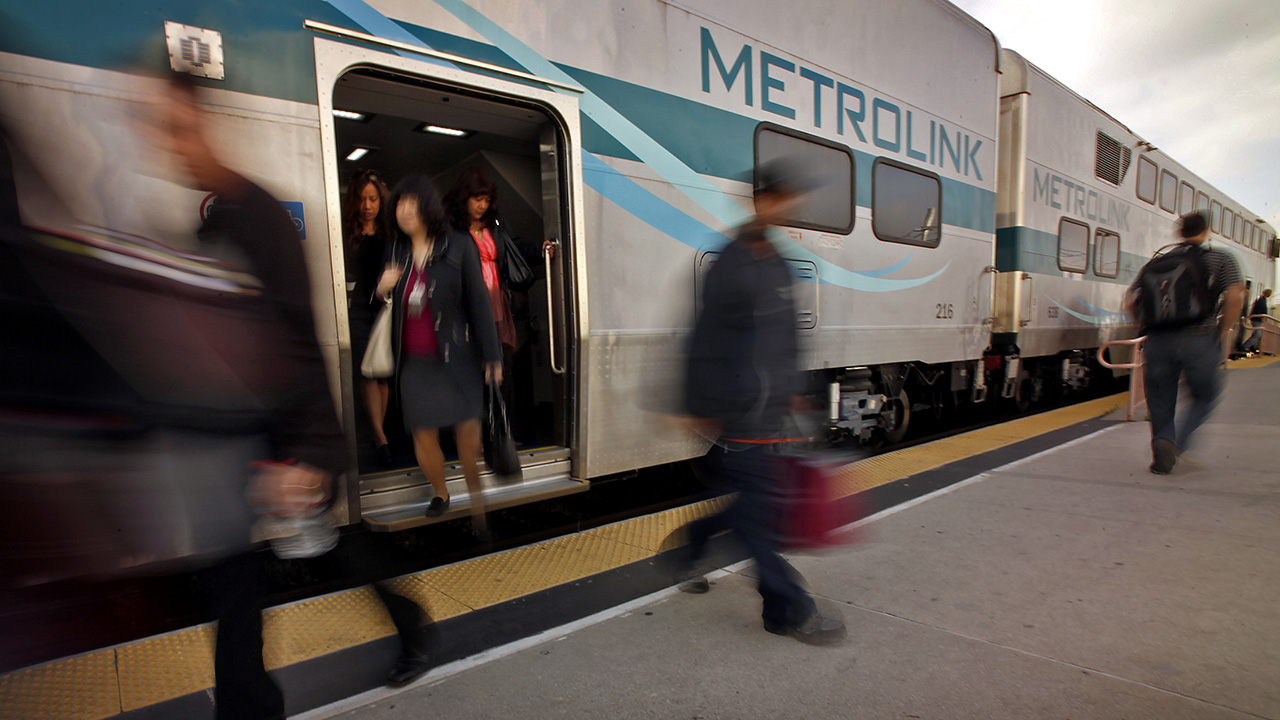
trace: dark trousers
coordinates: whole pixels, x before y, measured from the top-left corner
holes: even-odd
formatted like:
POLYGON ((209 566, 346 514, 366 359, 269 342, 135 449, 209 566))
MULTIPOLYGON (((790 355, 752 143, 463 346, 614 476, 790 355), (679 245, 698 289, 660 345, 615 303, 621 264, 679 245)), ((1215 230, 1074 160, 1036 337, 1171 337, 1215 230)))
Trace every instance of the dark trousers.
POLYGON ((798 574, 779 554, 776 538, 780 510, 776 490, 779 479, 776 472, 777 460, 761 447, 728 450, 716 447, 709 458, 712 471, 718 480, 737 495, 723 512, 694 522, 689 527, 690 553, 694 561, 701 558, 710 537, 721 530, 732 530, 754 559, 759 578, 758 589, 763 601, 763 617, 766 623, 781 626, 797 626, 815 612, 815 603, 797 581, 798 574))
POLYGON ((1193 434, 1207 419, 1216 403, 1221 390, 1219 365, 1222 353, 1216 328, 1154 331, 1148 335, 1143 348, 1145 386, 1153 440, 1162 439, 1173 441, 1179 449, 1187 450, 1193 434), (1180 420, 1176 418, 1180 378, 1185 378, 1191 399, 1190 407, 1185 409, 1180 420))
POLYGON ((259 555, 249 552, 228 558, 209 570, 211 583, 210 597, 218 621, 215 645, 215 679, 214 698, 217 720, 272 720, 285 718, 283 693, 268 674, 263 663, 262 608, 264 594, 259 555))

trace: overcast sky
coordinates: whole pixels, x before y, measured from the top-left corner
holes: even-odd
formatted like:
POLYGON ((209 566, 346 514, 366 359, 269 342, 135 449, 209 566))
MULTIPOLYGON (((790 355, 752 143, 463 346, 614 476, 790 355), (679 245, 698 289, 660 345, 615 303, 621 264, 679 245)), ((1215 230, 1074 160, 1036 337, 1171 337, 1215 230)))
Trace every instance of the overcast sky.
POLYGON ((1233 198, 1280 229, 1280 0, 1073 0, 1069 3, 1052 3, 1042 0, 951 0, 994 32, 1003 47, 1011 48, 1233 198))

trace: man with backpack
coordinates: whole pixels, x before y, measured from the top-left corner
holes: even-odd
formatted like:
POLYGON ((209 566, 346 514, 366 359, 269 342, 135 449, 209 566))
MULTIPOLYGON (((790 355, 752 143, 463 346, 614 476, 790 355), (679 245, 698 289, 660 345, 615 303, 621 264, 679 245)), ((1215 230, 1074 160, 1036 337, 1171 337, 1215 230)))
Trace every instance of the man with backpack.
POLYGON ((1146 339, 1143 349, 1146 394, 1152 431, 1152 474, 1169 474, 1182 451, 1187 448, 1192 434, 1207 419, 1220 393, 1219 365, 1224 361, 1233 326, 1243 307, 1245 286, 1238 264, 1229 253, 1203 247, 1208 235, 1208 218, 1198 211, 1180 217, 1179 231, 1183 241, 1153 257, 1140 271, 1129 291, 1129 310, 1138 320, 1146 339), (1180 423, 1175 423, 1179 382, 1184 375, 1192 400, 1180 423))

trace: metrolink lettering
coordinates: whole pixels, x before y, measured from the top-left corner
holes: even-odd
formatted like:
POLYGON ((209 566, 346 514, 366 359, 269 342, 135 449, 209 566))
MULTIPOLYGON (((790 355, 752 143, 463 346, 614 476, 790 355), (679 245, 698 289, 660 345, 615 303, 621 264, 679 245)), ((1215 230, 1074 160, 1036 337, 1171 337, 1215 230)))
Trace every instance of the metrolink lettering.
POLYGON ((956 172, 982 180, 978 155, 984 141, 958 129, 953 131, 941 122, 929 119, 926 133, 924 120, 917 118, 915 113, 881 97, 868 97, 865 91, 761 49, 758 53, 747 43, 727 63, 708 28, 701 27, 701 80, 703 93, 712 93, 713 73, 731 94, 739 87, 744 104, 754 108, 758 90, 759 108, 794 122, 800 109, 806 112, 813 127, 820 129, 833 120, 837 135, 855 137, 862 143, 924 163, 942 168, 952 166, 956 172))
POLYGON ((1088 219, 1117 230, 1129 230, 1128 219, 1129 206, 1112 198, 1066 178, 1047 172, 1042 175, 1039 168, 1034 168, 1033 191, 1033 202, 1042 202, 1050 207, 1062 210, 1078 217, 1088 219))

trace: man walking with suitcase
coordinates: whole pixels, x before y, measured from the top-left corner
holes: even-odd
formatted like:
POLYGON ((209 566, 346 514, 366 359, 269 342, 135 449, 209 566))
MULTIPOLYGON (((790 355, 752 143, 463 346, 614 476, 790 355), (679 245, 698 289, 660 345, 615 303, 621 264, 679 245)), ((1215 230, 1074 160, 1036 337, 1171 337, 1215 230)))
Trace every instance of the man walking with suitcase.
POLYGON ((1129 310, 1140 322, 1146 338, 1143 350, 1146 393, 1151 425, 1153 460, 1149 468, 1153 474, 1169 475, 1181 452, 1187 448, 1194 432, 1207 419, 1221 391, 1219 366, 1225 359, 1233 326, 1243 307, 1245 287, 1237 262, 1229 253, 1203 247, 1208 235, 1208 219, 1202 211, 1180 217, 1180 243, 1150 260, 1140 271, 1129 291, 1129 310), (1176 423, 1176 406, 1180 379, 1185 376, 1192 402, 1180 421, 1176 423))

